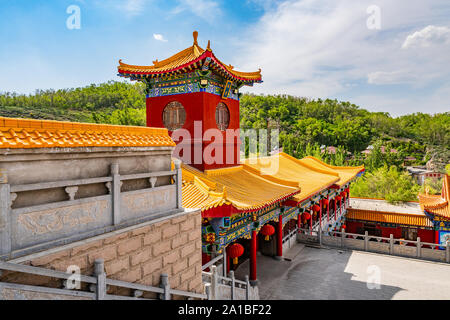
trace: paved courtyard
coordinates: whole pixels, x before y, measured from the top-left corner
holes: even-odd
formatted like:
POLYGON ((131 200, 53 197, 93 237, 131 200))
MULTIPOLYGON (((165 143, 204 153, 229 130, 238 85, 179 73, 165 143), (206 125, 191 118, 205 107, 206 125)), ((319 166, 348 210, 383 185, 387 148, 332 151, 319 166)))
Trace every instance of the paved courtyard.
MULTIPOLYGON (((297 244, 286 255, 291 261, 277 261, 270 257, 258 256, 258 276, 260 281, 259 290, 261 299, 301 300, 306 299, 374 299, 379 300, 402 299, 450 299, 450 265, 398 257, 355 251, 343 251, 335 249, 318 249, 297 244)), ((243 263, 236 272, 237 278, 242 278, 248 271, 248 263, 243 263)))

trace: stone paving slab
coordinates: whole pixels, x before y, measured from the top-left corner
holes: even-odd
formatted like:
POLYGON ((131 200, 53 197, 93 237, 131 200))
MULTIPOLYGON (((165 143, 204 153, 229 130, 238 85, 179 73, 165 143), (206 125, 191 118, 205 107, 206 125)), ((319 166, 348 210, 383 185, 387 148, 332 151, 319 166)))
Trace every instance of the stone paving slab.
MULTIPOLYGON (((278 261, 268 256, 258 256, 258 277, 260 282, 259 289, 261 299, 287 300, 322 299, 380 300, 403 299, 450 299, 450 265, 407 258, 355 251, 343 251, 336 249, 319 249, 306 246, 295 257, 292 261, 278 261), (375 279, 379 279, 379 287, 376 288, 375 279)), ((243 263, 236 272, 237 277, 243 277, 248 271, 248 263, 243 263)))

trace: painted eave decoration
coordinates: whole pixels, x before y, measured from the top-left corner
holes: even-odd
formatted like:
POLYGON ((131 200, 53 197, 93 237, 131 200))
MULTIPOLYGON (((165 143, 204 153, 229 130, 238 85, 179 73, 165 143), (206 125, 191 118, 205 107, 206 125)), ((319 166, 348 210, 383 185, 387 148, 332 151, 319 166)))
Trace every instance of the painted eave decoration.
POLYGON ((193 32, 194 41, 193 45, 170 57, 161 61, 155 60, 151 66, 143 66, 126 64, 119 60, 118 72, 120 76, 136 79, 147 77, 151 78, 156 77, 167 76, 172 74, 183 73, 199 69, 205 66, 216 71, 224 77, 231 80, 245 84, 250 85, 256 82, 262 82, 261 69, 255 72, 243 72, 235 70, 233 66, 224 64, 215 56, 210 47, 209 41, 206 49, 201 48, 197 43, 198 31, 193 32))

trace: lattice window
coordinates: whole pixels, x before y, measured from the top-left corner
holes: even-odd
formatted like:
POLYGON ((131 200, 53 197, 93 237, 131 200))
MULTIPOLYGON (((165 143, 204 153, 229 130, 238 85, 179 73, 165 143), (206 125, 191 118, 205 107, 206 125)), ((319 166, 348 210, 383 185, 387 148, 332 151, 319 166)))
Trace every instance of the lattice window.
POLYGON ((217 106, 215 115, 216 123, 218 128, 223 131, 227 129, 229 125, 230 115, 229 116, 229 111, 226 105, 222 102, 220 102, 217 106))
POLYGON ((163 114, 163 121, 164 125, 168 130, 172 131, 180 128, 184 125, 186 118, 186 112, 183 106, 180 102, 177 101, 173 101, 166 105, 164 109, 163 114))

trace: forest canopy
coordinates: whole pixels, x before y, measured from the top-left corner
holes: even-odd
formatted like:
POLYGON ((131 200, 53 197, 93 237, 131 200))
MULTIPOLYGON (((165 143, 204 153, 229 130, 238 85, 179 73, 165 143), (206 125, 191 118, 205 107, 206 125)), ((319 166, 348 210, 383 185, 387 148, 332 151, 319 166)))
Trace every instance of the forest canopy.
MULTIPOLYGON (((360 179, 354 186, 355 194, 363 196, 370 196, 379 188, 378 183, 390 184, 396 179, 403 190, 392 191, 387 185, 379 190, 388 190, 379 194, 387 199, 408 200, 415 197, 404 190, 408 185, 402 172, 406 156, 413 160, 408 164, 423 165, 432 161, 436 170, 444 172, 446 166, 450 161, 450 112, 437 114, 415 113, 393 118, 388 113, 378 112, 371 112, 349 102, 327 99, 311 99, 286 95, 268 95, 240 94, 240 120, 241 128, 261 129, 265 128, 278 129, 280 134, 279 146, 287 153, 298 158, 312 155, 334 165, 357 165, 364 164, 368 173, 367 178, 360 179)), ((20 94, 8 92, 0 93, 0 116, 41 119, 48 119, 72 121, 144 126, 146 122, 145 101, 145 86, 141 83, 109 81, 80 88, 37 90, 32 94, 20 94)), ((415 186, 411 184, 411 192, 417 194, 415 186)))

